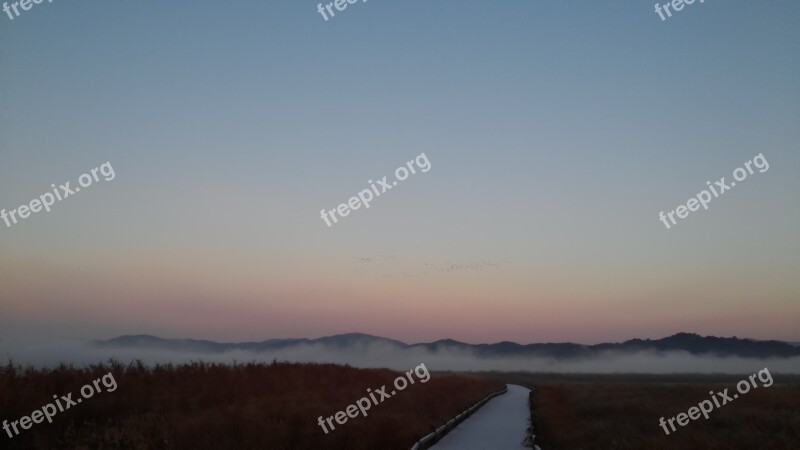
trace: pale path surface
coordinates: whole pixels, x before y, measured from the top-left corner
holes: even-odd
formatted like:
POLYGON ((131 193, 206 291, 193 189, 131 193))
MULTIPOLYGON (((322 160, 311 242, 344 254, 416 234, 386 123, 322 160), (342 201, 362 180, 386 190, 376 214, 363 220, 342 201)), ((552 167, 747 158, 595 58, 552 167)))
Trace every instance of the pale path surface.
POLYGON ((528 405, 528 394, 530 390, 524 387, 515 385, 507 385, 508 389, 507 393, 492 399, 448 434, 432 448, 436 450, 489 450, 526 449, 522 445, 526 430, 529 425, 530 411, 528 405))

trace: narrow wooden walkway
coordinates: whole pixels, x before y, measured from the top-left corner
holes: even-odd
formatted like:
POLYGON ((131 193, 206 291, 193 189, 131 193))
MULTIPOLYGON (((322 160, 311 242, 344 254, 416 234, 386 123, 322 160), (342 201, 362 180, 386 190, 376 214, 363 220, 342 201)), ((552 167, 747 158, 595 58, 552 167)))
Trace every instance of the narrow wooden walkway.
POLYGON ((525 449, 522 444, 525 437, 526 430, 529 425, 530 412, 528 404, 528 394, 530 390, 524 387, 515 385, 508 385, 508 393, 492 399, 448 434, 431 449, 438 450, 513 450, 525 449))

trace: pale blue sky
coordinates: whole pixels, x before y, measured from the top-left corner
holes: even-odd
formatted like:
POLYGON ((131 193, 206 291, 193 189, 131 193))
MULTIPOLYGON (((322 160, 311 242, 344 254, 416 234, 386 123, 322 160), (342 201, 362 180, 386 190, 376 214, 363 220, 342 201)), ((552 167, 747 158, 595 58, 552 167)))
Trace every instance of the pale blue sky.
POLYGON ((79 337, 135 332, 230 339, 311 336, 359 330, 409 340, 450 337, 466 340, 595 340, 657 336, 679 331, 795 339, 800 309, 800 181, 800 2, 709 1, 693 4, 662 23, 649 1, 373 1, 355 4, 325 23, 313 2, 283 1, 55 2, 38 4, 13 21, 0 15, 0 208, 14 208, 108 160, 118 175, 13 227, 0 229, 1 327, 46 328, 79 337), (424 150, 433 167, 328 229, 319 216, 424 150), (658 221, 658 211, 672 209, 762 151, 770 164, 769 172, 755 175, 669 231, 658 221), (498 261, 498 267, 454 278, 426 268, 485 260, 498 261), (383 268, 363 270, 359 258, 391 253, 383 268), (454 308, 460 311, 450 327, 437 330, 430 321, 454 308), (165 307, 154 321, 135 300, 143 298, 165 307), (485 325, 476 318, 492 307, 499 312, 485 325), (506 316, 526 317, 526 322, 503 321, 506 316), (603 325, 584 322, 594 314, 603 325), (97 278, 109 286, 95 290, 97 278))

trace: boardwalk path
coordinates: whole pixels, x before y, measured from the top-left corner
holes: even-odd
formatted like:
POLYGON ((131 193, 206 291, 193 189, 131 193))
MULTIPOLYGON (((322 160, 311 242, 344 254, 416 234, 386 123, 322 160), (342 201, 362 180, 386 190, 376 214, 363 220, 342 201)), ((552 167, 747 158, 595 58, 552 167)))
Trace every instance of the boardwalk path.
POLYGON ((526 429, 529 425, 530 411, 528 405, 528 397, 529 389, 515 385, 508 385, 508 392, 491 400, 470 417, 460 424, 433 447, 434 450, 497 450, 526 449, 522 445, 525 435, 526 429))

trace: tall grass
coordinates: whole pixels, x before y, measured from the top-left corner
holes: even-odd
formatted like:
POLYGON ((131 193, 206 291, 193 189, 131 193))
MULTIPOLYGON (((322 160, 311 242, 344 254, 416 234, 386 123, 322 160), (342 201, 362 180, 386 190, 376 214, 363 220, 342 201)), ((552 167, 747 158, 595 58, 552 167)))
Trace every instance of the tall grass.
POLYGON ((329 417, 365 395, 367 390, 391 384, 398 373, 382 369, 363 369, 327 364, 249 363, 229 365, 204 363, 146 366, 140 362, 125 365, 112 362, 79 368, 63 365, 49 369, 24 368, 10 363, 0 368, 0 420, 16 420, 53 401, 53 395, 72 393, 75 400, 81 387, 109 372, 114 374, 118 387, 116 391, 97 394, 53 418, 53 423, 36 424, 11 439, 0 429, 0 448, 17 449, 99 449, 104 448, 157 449, 407 449, 419 438, 489 393, 502 388, 501 382, 465 376, 434 373, 426 384, 417 383, 369 410, 368 417, 355 417, 326 435, 317 424, 318 416, 329 417))
POLYGON ((534 387, 532 415, 537 444, 546 450, 597 449, 650 449, 654 450, 691 449, 715 450, 744 449, 800 450, 800 377, 774 374, 775 383, 769 387, 759 387, 711 412, 708 421, 702 417, 689 423, 666 436, 658 421, 660 417, 670 418, 709 398, 709 391, 719 392, 726 388, 735 393, 735 384, 744 376, 726 375, 544 375, 516 374, 504 376, 507 381, 521 383, 534 387))

